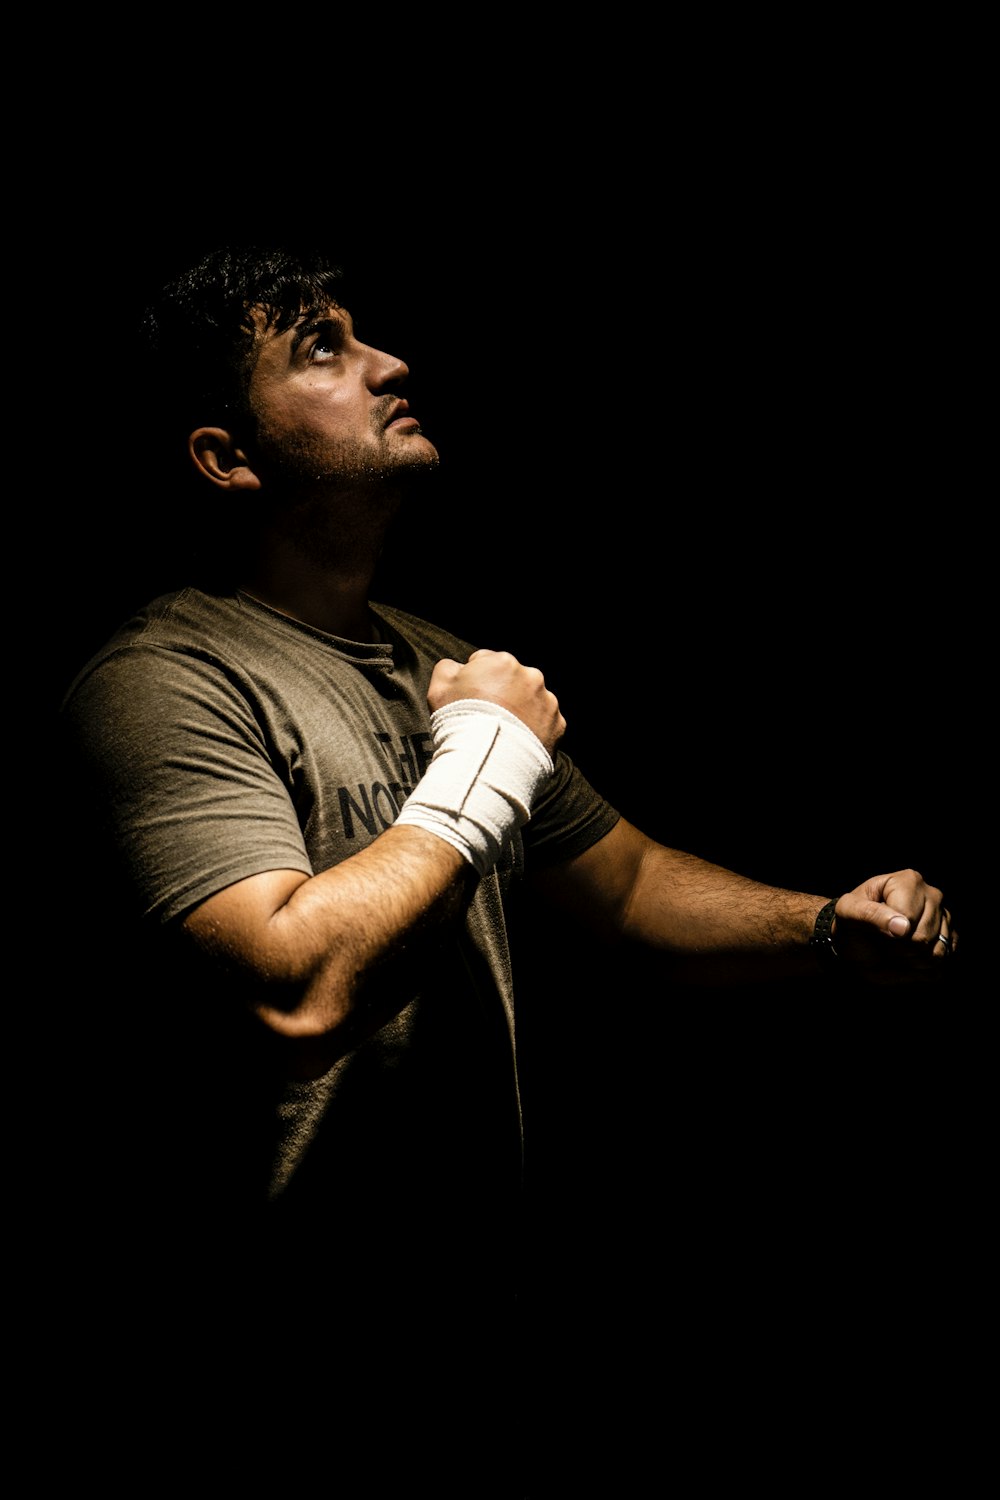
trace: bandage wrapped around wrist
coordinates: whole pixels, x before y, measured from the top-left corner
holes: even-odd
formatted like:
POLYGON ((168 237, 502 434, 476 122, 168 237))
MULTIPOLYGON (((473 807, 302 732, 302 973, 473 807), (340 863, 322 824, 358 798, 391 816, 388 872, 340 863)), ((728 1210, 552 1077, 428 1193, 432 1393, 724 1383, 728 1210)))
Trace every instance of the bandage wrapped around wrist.
POLYGON ((429 766, 401 808, 396 825, 422 827, 454 845, 482 876, 492 869, 515 831, 529 820, 535 796, 553 770, 553 761, 541 741, 518 717, 492 700, 462 699, 448 704, 432 713, 431 724, 435 748, 429 766))

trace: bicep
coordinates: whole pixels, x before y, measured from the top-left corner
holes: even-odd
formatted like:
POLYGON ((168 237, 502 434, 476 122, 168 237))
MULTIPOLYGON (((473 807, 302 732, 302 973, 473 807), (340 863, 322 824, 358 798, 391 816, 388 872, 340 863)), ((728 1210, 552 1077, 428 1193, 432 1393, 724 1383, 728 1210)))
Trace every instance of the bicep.
POLYGON ((624 935, 630 907, 646 855, 653 846, 651 841, 624 818, 619 818, 612 829, 581 854, 536 872, 531 878, 531 888, 541 899, 572 919, 585 924, 596 936, 613 941, 624 935))

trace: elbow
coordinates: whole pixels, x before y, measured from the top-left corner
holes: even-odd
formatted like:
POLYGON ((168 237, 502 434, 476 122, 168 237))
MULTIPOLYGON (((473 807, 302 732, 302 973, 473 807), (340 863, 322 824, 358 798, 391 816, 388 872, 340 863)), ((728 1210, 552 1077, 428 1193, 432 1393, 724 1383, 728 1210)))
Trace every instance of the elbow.
POLYGON ((351 1051, 399 1013, 405 1003, 397 996, 368 993, 363 1000, 358 986, 333 988, 329 983, 320 990, 314 988, 290 1005, 277 1002, 273 996, 258 1000, 253 1009, 257 1021, 273 1040, 285 1065, 299 1076, 315 1077, 351 1051))
POLYGON ((311 1011, 299 1009, 288 1011, 269 1005, 259 1005, 255 1007, 256 1016, 271 1033, 288 1040, 316 1040, 329 1035, 337 1029, 338 1022, 323 1019, 311 1011))
POLYGON ((254 1014, 266 1029, 278 1037, 294 1041, 318 1040, 331 1037, 349 1029, 355 1008, 355 986, 327 971, 296 982, 287 981, 266 986, 265 991, 258 994, 253 1004, 254 1014))
POLYGON ((269 999, 256 1002, 254 1009, 257 1018, 270 1032, 285 1039, 298 1041, 328 1038, 346 1028, 353 1009, 345 998, 326 994, 320 999, 308 992, 294 1004, 284 1005, 269 999))

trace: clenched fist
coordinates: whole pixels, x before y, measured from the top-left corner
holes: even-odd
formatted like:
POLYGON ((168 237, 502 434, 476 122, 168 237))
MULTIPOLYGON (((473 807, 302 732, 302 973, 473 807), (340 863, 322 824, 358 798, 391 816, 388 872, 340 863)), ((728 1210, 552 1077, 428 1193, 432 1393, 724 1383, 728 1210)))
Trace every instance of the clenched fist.
POLYGON ((546 687, 543 675, 539 669, 522 665, 511 653, 481 649, 473 652, 465 664, 446 658, 435 664, 428 690, 428 702, 432 712, 450 703, 463 699, 486 699, 497 703, 518 717, 537 737, 551 754, 567 728, 556 698, 546 687))

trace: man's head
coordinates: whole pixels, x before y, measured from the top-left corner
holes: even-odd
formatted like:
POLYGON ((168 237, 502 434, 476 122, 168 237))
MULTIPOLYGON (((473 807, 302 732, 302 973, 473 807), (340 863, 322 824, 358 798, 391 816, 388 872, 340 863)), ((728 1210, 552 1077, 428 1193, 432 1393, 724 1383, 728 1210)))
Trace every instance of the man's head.
POLYGON ((345 302, 345 279, 342 266, 321 254, 242 246, 215 250, 167 286, 145 313, 144 328, 153 359, 157 408, 204 475, 226 489, 289 488, 380 482, 437 463, 437 452, 423 435, 398 391, 409 371, 402 361, 358 341, 345 302))

